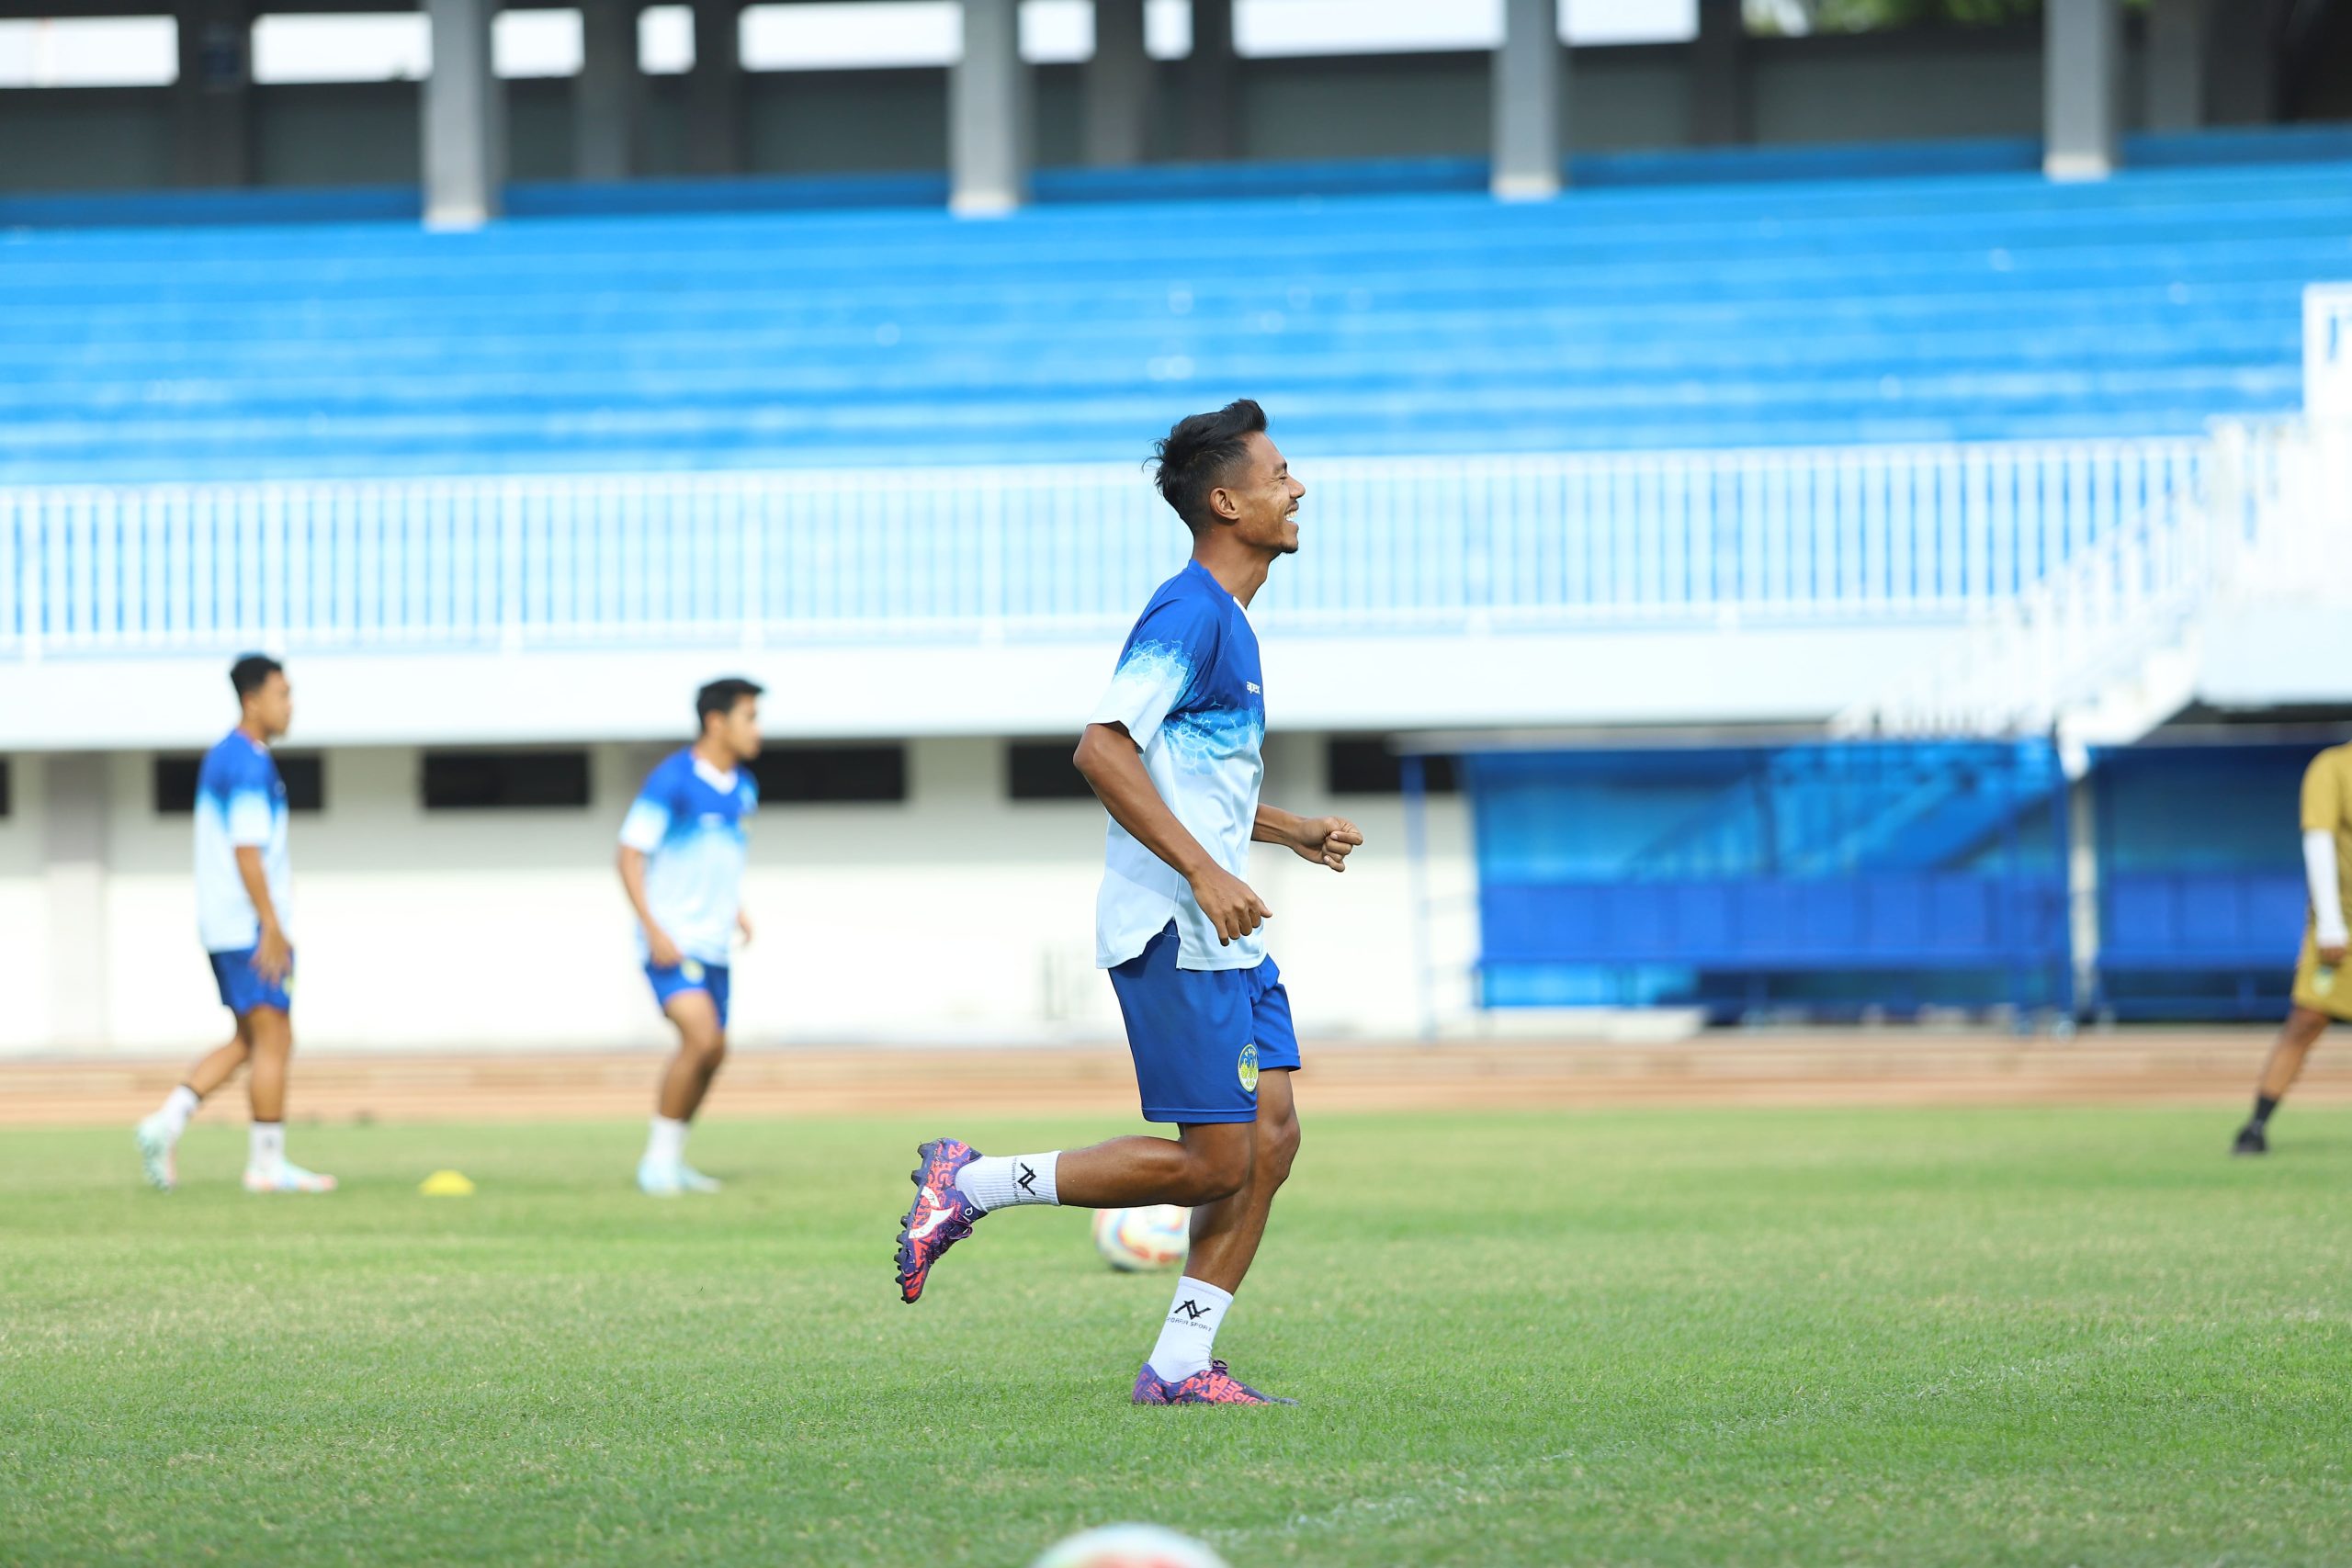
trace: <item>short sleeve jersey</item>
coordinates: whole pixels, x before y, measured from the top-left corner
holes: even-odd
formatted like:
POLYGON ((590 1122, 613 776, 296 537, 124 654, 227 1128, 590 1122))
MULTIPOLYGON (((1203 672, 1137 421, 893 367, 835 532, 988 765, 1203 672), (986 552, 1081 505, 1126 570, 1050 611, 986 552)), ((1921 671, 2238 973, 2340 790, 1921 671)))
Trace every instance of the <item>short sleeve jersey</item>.
POLYGON ((747 770, 722 771, 695 757, 690 747, 668 757, 650 773, 623 823, 619 841, 647 855, 646 895, 653 919, 686 956, 707 964, 723 965, 729 962, 741 899, 741 885, 747 856, 746 821, 757 809, 757 788, 747 770))
POLYGON ((2331 748, 2317 754, 2307 769, 2301 790, 2301 825, 2303 831, 2324 830, 2333 835, 2335 850, 2341 907, 2352 912, 2352 743, 2331 748))
MULTIPOLYGON (((1193 561, 1157 591, 1125 643, 1114 678, 1089 722, 1124 725, 1161 801, 1211 856, 1234 876, 1245 877, 1262 777, 1264 708, 1259 645, 1242 607, 1205 569, 1193 561)), ((1196 970, 1254 968, 1266 955, 1261 931, 1223 945, 1181 875, 1114 820, 1108 827, 1105 869, 1097 910, 1097 964, 1112 968, 1137 955, 1172 919, 1180 934, 1179 968, 1196 970)))
POLYGON ((258 915, 239 871, 235 852, 240 847, 260 849, 265 880, 281 930, 291 939, 293 926, 286 788, 267 747, 236 729, 208 751, 199 767, 194 814, 194 874, 200 938, 208 953, 236 952, 256 946, 260 932, 258 915))

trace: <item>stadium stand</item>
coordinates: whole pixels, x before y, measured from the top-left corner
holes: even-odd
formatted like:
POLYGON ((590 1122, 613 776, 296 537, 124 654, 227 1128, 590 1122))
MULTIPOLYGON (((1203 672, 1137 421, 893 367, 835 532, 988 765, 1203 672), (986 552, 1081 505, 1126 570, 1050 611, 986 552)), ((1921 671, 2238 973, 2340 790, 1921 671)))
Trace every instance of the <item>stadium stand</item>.
POLYGON ((1317 454, 1612 450, 2198 433, 2215 416, 2288 412, 2300 399, 2298 311, 2303 285, 2352 269, 2352 188, 2343 159, 2139 170, 2098 185, 2053 185, 2025 172, 1873 176, 1849 151, 1838 179, 1684 181, 1587 188, 1566 201, 1514 207, 1460 191, 1149 200, 1131 175, 1116 199, 1061 202, 985 224, 912 209, 566 216, 437 235, 397 220, 11 231, 0 236, 0 481, 539 472, 1123 458, 1171 412, 1244 390, 1279 409, 1287 439, 1317 454))

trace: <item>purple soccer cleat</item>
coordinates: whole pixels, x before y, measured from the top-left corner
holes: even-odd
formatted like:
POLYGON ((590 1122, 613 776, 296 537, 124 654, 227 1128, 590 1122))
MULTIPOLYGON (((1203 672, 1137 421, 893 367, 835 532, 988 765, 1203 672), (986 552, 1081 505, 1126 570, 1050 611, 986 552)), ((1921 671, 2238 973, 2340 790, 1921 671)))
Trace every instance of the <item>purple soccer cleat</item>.
POLYGON ((903 1222, 896 1255, 902 1302, 911 1304, 922 1296, 931 1268, 950 1247, 970 1235, 973 1224, 986 1213, 958 1188, 955 1178, 963 1168, 980 1156, 968 1144, 957 1139, 938 1139, 919 1145, 919 1166, 910 1174, 919 1191, 903 1222))
POLYGON ((1297 1400, 1265 1394, 1232 1376, 1227 1362, 1219 1359, 1202 1371, 1174 1382, 1161 1378, 1147 1361, 1138 1372, 1133 1390, 1132 1403, 1140 1405, 1198 1404, 1268 1404, 1296 1405, 1297 1400))

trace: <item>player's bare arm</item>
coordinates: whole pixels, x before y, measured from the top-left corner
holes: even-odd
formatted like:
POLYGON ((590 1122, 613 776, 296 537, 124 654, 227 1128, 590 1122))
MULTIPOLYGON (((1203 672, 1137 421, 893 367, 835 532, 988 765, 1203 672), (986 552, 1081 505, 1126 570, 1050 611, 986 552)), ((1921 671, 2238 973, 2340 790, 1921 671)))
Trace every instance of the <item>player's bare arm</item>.
POLYGON ((282 982, 291 964, 290 944, 285 937, 268 888, 262 851, 259 847, 242 845, 234 848, 234 857, 241 881, 254 908, 258 928, 258 938, 252 964, 253 970, 273 985, 282 982))
POLYGON ((1073 761, 1114 820, 1161 861, 1185 877, 1203 913, 1216 928, 1222 945, 1257 931, 1272 912, 1250 886, 1216 862, 1166 805, 1154 787, 1133 739, 1121 724, 1092 724, 1084 730, 1073 761))
POLYGON ((1306 861, 1324 866, 1336 873, 1345 873, 1347 857, 1365 841, 1361 829, 1350 819, 1334 816, 1303 817, 1262 804, 1258 807, 1252 833, 1252 841, 1283 845, 1306 861))
POLYGON ((617 853, 617 868, 627 897, 646 937, 649 961, 658 967, 672 968, 680 965, 683 954, 651 915, 645 886, 646 856, 633 846, 622 845, 617 853))

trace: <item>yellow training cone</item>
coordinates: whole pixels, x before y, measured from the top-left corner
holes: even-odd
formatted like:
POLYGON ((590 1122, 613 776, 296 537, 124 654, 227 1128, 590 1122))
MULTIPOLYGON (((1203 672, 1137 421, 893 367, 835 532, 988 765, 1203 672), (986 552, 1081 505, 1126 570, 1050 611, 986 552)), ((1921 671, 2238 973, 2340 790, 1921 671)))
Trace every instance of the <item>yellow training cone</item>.
POLYGON ((427 1196, 471 1196, 475 1191, 475 1184, 462 1173, 448 1168, 432 1173, 423 1181, 419 1189, 420 1194, 427 1196))

